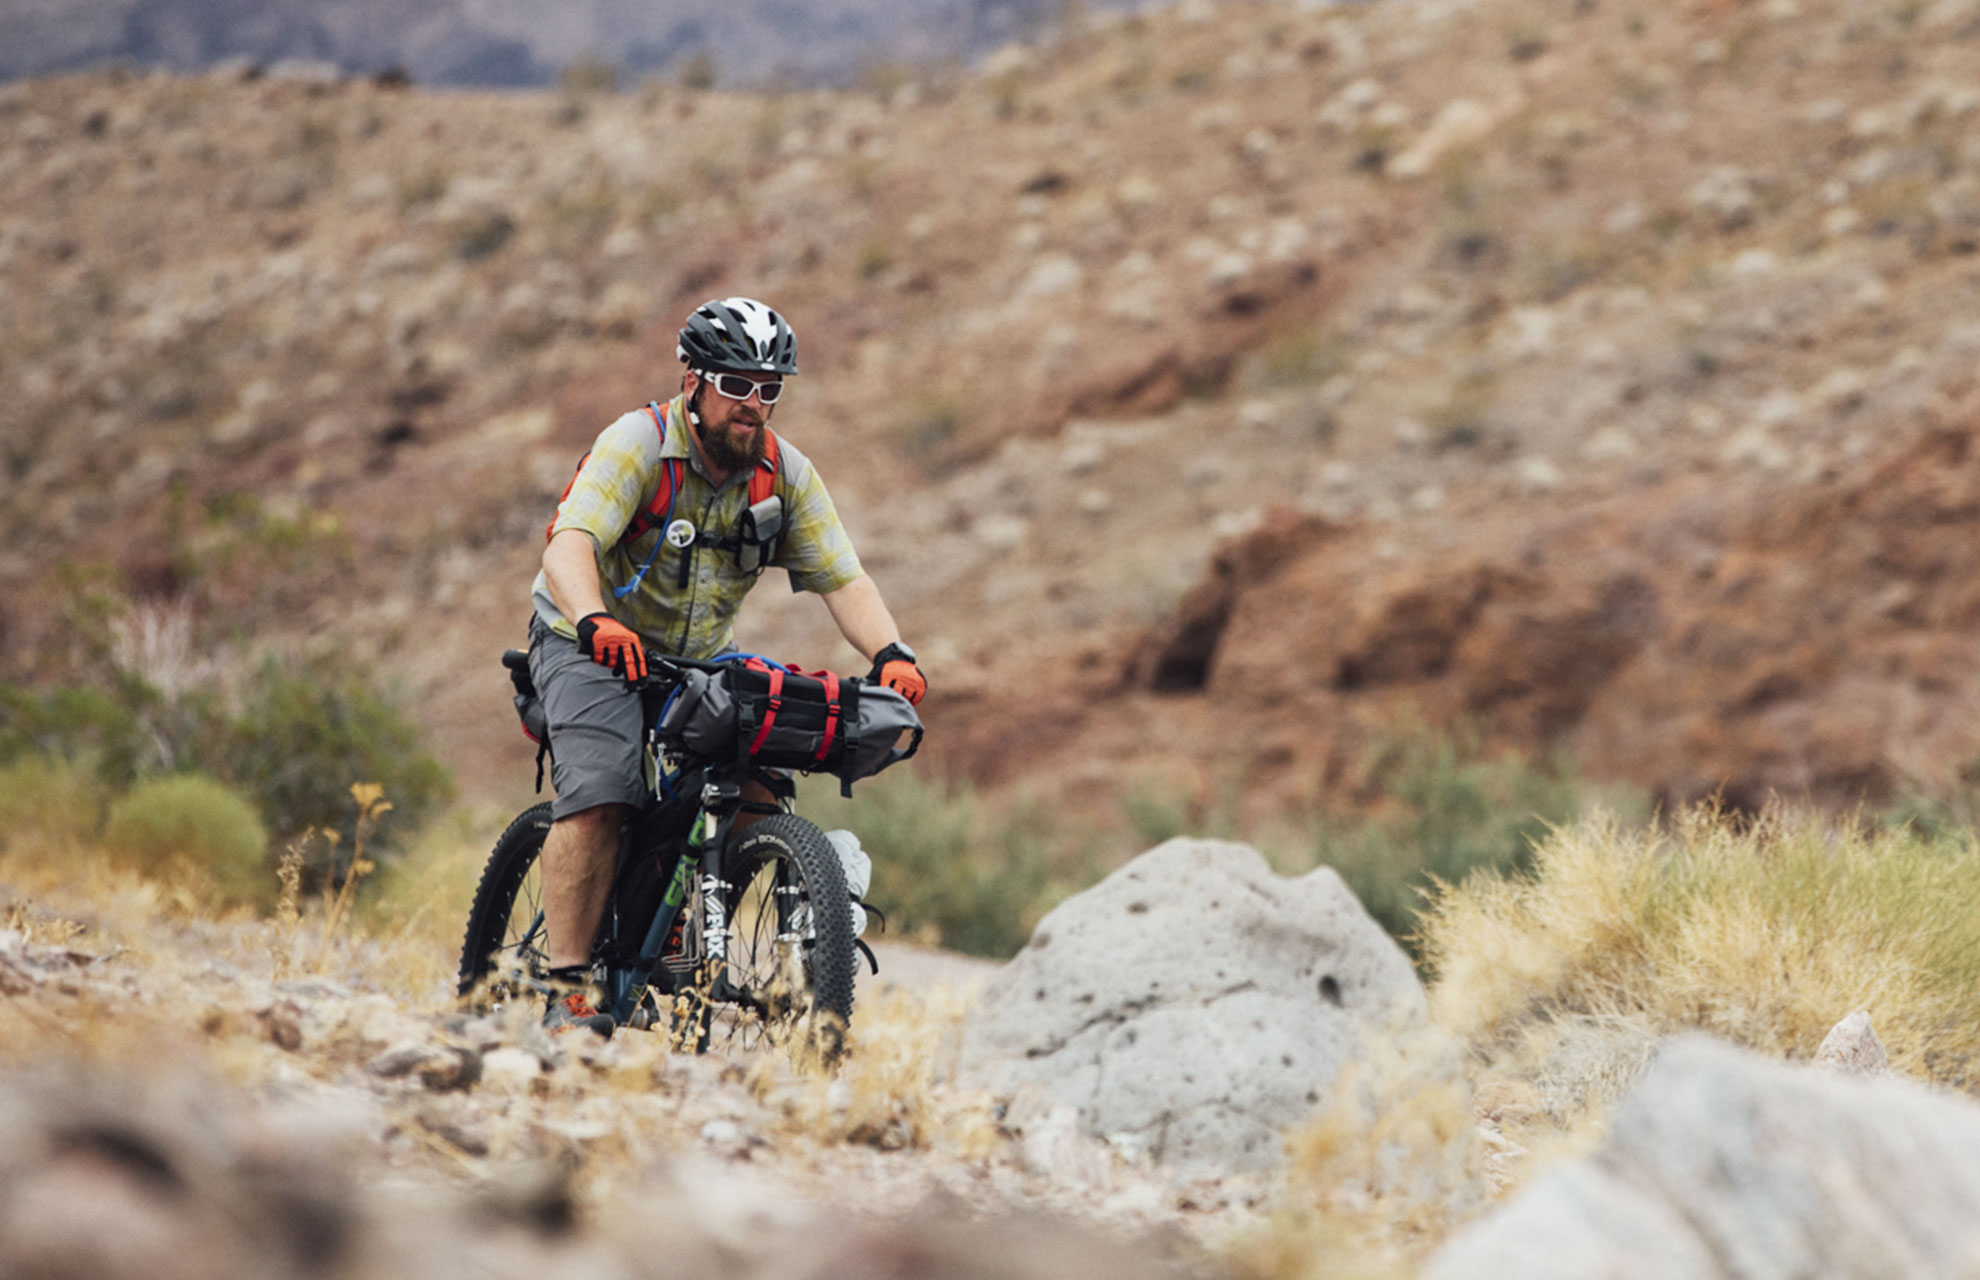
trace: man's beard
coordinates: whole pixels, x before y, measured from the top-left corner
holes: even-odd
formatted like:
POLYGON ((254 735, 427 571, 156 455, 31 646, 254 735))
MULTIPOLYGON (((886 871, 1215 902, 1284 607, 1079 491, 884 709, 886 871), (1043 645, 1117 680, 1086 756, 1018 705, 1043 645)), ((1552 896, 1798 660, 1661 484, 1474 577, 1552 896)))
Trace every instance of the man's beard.
POLYGON ((769 432, 766 424, 759 419, 748 435, 748 444, 739 449, 732 434, 738 419, 733 417, 726 426, 716 426, 704 417, 695 424, 695 440, 701 444, 701 452, 717 472, 740 472, 761 462, 769 432))
POLYGON ((768 431, 761 423, 751 430, 747 446, 738 447, 732 434, 735 423, 733 419, 728 427, 703 429, 701 442, 709 462, 719 471, 732 472, 752 469, 764 458, 768 431))

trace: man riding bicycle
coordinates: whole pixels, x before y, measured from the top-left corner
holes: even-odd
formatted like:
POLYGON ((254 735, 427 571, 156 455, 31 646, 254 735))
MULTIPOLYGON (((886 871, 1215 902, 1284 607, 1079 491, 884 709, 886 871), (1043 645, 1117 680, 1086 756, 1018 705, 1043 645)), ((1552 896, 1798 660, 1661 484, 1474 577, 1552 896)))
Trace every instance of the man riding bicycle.
POLYGON ((679 396, 626 414, 604 429, 580 465, 552 521, 533 593, 528 667, 548 716, 555 801, 541 856, 544 914, 554 995, 544 1021, 552 1030, 580 1026, 609 1035, 612 1020, 593 1006, 587 983, 590 952, 613 877, 623 822, 645 794, 641 701, 632 684, 646 675, 644 647, 701 660, 734 650, 734 615, 765 566, 787 569, 793 589, 818 592, 845 639, 873 664, 870 676, 918 703, 927 685, 877 587, 865 573, 815 467, 767 426, 788 375, 796 374, 795 335, 779 313, 751 298, 708 301, 687 318, 676 353, 686 367, 679 396))

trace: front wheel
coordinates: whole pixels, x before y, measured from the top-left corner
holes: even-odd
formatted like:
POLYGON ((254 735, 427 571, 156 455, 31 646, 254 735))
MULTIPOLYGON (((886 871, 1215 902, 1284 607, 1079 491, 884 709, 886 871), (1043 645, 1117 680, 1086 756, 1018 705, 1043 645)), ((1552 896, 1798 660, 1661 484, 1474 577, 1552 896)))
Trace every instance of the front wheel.
POLYGON ((841 1056, 853 1005, 855 961, 851 906, 840 858, 822 832, 809 821, 789 813, 770 816, 750 826, 733 840, 724 865, 730 880, 726 977, 735 993, 735 1021, 729 1032, 747 1042, 760 1039, 788 1048, 794 1056, 831 1065, 841 1056))
POLYGON ((541 851, 551 823, 551 804, 542 802, 519 815, 496 841, 477 888, 469 915, 458 975, 458 993, 482 1010, 497 1007, 520 997, 548 964, 549 944, 542 912, 541 851))

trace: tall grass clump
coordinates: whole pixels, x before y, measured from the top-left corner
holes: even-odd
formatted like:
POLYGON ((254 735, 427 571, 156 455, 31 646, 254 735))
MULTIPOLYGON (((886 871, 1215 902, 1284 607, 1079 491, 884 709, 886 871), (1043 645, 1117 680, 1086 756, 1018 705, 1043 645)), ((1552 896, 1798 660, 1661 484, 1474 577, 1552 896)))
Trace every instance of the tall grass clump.
POLYGON ((269 836, 251 801, 227 785, 203 775, 190 774, 144 779, 111 806, 102 844, 114 861, 152 879, 168 882, 194 880, 207 890, 206 897, 221 904, 265 906, 272 902, 276 885, 266 860, 269 836))
POLYGON ((1488 874, 1436 889, 1419 926, 1423 957, 1434 973, 1433 1008, 1445 1026, 1480 1048, 1510 1047, 1569 1022, 1640 1025, 1657 1035, 1695 1027, 1782 1058, 1809 1058, 1838 1019, 1867 1009, 1897 1069, 1970 1090, 1980 1088, 1980 1020, 1973 1015, 1980 973, 1980 842, 1970 830, 1952 838, 1931 838, 1911 829, 1774 811, 1749 819, 1703 807, 1642 828, 1598 818, 1555 830, 1537 842, 1529 870, 1488 874))

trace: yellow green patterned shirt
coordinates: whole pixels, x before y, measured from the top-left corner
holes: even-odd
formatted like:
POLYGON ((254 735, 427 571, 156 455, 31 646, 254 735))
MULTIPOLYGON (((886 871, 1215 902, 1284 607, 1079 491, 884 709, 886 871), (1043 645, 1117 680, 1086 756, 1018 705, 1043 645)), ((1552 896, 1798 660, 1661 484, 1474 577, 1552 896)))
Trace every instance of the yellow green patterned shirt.
MULTIPOLYGON (((690 445, 682 400, 678 396, 664 407, 664 440, 646 408, 626 414, 602 431, 559 508, 550 533, 583 529, 595 544, 606 608, 656 649, 691 658, 708 658, 735 647, 733 622, 757 575, 740 569, 734 552, 706 545, 706 539, 733 537, 747 505, 748 475, 740 471, 718 488, 710 480, 690 445), (672 520, 689 522, 697 535, 686 551, 664 543, 666 529, 659 526, 626 543, 619 540, 636 515, 651 504, 669 460, 682 459, 680 487, 673 500, 672 520)), ((863 569, 815 466, 782 436, 774 491, 784 504, 784 533, 771 565, 787 570, 793 590, 829 593, 863 576, 863 569)), ((538 572, 532 594, 536 615, 561 635, 575 637, 575 620, 564 618, 551 599, 545 574, 538 572)))

